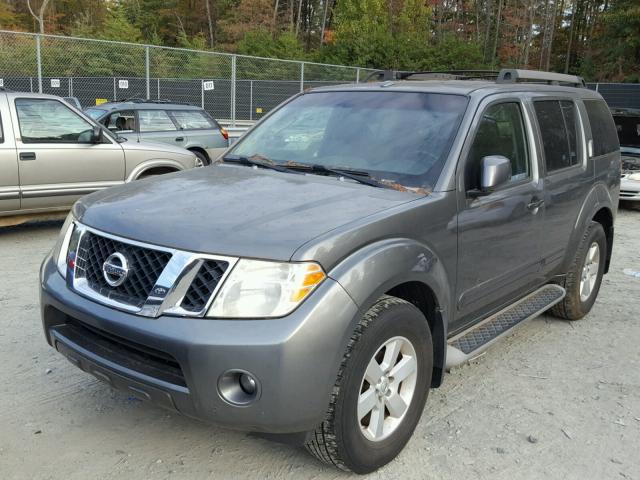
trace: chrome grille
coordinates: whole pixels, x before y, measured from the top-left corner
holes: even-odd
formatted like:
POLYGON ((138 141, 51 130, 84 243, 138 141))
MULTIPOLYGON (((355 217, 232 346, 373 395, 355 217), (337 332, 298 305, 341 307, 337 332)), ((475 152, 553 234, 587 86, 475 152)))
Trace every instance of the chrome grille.
POLYGON ((205 260, 201 266, 195 278, 189 287, 181 304, 182 308, 187 311, 196 313, 204 310, 212 294, 228 267, 228 262, 217 260, 205 260))
POLYGON ((76 256, 76 263, 75 278, 85 278, 90 289, 111 300, 138 308, 142 308, 159 277, 171 258, 171 253, 133 245, 98 235, 90 231, 86 231, 81 239, 76 256), (102 269, 105 261, 114 251, 122 254, 128 259, 130 271, 124 283, 116 287, 110 286, 104 278, 102 269))

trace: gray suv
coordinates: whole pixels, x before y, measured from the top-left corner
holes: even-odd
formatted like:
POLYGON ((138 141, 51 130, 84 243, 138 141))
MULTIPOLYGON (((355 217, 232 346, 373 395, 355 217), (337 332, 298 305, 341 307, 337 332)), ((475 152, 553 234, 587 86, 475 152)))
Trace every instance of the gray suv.
POLYGON ((149 142, 140 143, 130 142, 106 130, 57 96, 5 91, 0 88, 0 225, 11 225, 32 218, 66 210, 82 195, 149 176, 194 168, 197 164, 194 154, 182 148, 149 142))
POLYGON ((359 473, 369 472, 390 461, 402 450, 421 417, 429 389, 440 386, 447 368, 469 360, 516 326, 548 310, 561 319, 578 320, 590 311, 610 262, 620 179, 620 159, 613 120, 600 94, 586 89, 579 77, 507 69, 490 80, 449 80, 427 74, 399 74, 384 82, 316 88, 297 95, 264 118, 229 151, 221 163, 202 169, 112 189, 80 199, 63 227, 58 242, 40 269, 42 318, 47 341, 76 366, 133 395, 182 414, 302 445, 323 462, 359 473))
POLYGON ((85 113, 104 125, 111 131, 121 136, 138 140, 161 142, 182 147, 191 151, 197 156, 200 165, 207 165, 218 158, 229 145, 229 134, 203 108, 182 104, 176 104, 161 100, 157 101, 138 99, 131 99, 120 102, 107 103, 85 109, 85 113))

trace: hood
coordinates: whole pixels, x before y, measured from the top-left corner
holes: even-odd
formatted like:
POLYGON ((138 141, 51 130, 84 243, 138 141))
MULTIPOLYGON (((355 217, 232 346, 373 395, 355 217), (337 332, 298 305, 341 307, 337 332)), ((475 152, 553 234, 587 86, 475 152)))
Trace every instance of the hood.
POLYGON ((168 153, 174 154, 179 154, 187 156, 194 156, 194 154, 184 148, 165 143, 149 141, 141 141, 139 142, 132 137, 126 137, 127 141, 119 144, 126 151, 131 151, 136 150, 148 152, 157 152, 165 154, 168 153))
POLYGON ((87 225, 106 232, 136 240, 169 247, 204 253, 288 261, 297 248, 316 237, 348 223, 421 197, 413 193, 373 187, 331 177, 286 173, 227 164, 217 164, 212 166, 147 179, 97 192, 81 199, 74 207, 75 218, 87 225))

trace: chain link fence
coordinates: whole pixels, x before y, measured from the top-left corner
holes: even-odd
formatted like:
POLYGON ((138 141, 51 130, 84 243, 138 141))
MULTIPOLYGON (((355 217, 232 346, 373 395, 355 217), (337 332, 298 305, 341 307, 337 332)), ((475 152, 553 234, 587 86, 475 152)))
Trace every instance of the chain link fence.
POLYGON ((234 126, 237 121, 253 121, 260 118, 289 97, 307 88, 316 86, 359 82, 375 71, 370 69, 285 60, 272 59, 158 46, 6 31, 0 30, 0 86, 16 91, 37 92, 77 98, 84 108, 103 101, 116 101, 130 98, 159 99, 201 106, 215 118, 234 126))

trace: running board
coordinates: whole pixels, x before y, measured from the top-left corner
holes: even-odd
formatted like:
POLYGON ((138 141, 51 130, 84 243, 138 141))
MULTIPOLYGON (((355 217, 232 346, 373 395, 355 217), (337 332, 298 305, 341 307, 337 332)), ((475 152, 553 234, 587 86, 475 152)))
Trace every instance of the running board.
POLYGON ((495 341, 508 333, 514 328, 523 323, 538 316, 563 299, 566 293, 563 287, 553 284, 547 284, 525 297, 448 340, 446 367, 448 369, 461 364, 473 358, 490 346, 495 341))

